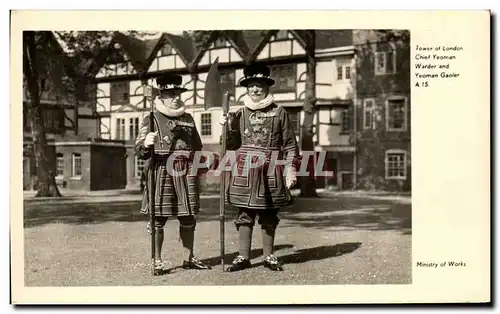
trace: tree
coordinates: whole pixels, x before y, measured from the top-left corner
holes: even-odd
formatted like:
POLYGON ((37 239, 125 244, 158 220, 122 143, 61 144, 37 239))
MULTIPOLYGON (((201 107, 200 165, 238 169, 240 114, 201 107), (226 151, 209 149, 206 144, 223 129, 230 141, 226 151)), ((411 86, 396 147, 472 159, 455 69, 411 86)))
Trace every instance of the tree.
POLYGON ((183 37, 191 39, 198 48, 202 46, 210 39, 212 31, 200 30, 195 30, 191 31, 183 31, 182 35, 183 37))
MULTIPOLYGON (((315 95, 316 77, 315 42, 315 30, 305 30, 306 40, 306 74, 307 72, 305 91, 306 96, 305 98, 303 110, 304 114, 304 121, 302 126, 301 147, 302 151, 314 152, 313 134, 314 118, 316 111, 316 99, 315 95)), ((300 188, 301 190, 300 197, 317 197, 315 181, 315 163, 311 155, 307 160, 307 171, 309 175, 301 177, 300 188)))
POLYGON ((42 108, 40 104, 40 91, 43 87, 40 79, 37 55, 37 42, 39 43, 42 36, 37 36, 36 32, 32 31, 25 31, 23 34, 23 73, 28 95, 27 108, 27 116, 30 121, 30 125, 33 141, 33 150, 37 166, 37 174, 39 182, 39 188, 36 196, 61 196, 61 195, 54 181, 50 174, 50 161, 47 147, 47 143, 43 118, 42 108))
MULTIPOLYGON (((23 70, 24 78, 23 83, 27 97, 26 115, 31 131, 33 143, 33 152, 36 163, 36 171, 39 182, 37 197, 45 196, 56 197, 61 195, 57 187, 51 165, 55 164, 53 155, 49 153, 43 116, 44 109, 40 97, 44 89, 48 87, 54 88, 54 92, 73 101, 78 102, 79 96, 86 92, 91 78, 88 73, 89 65, 101 54, 112 55, 117 50, 112 43, 114 32, 104 31, 72 31, 64 32, 32 31, 24 31, 23 36, 23 70), (55 43, 50 37, 57 35, 60 45, 55 43)), ((126 35, 133 36, 142 36, 146 33, 131 31, 126 35)), ((77 119, 72 123, 77 123, 77 119)))

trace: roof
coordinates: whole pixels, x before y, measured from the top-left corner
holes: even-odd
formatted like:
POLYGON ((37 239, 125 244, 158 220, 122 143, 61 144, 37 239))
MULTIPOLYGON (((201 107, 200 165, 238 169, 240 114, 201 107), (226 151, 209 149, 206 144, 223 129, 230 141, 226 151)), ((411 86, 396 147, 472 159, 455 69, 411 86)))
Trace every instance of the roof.
POLYGON ((263 38, 264 34, 264 30, 244 30, 240 32, 243 41, 247 47, 250 53, 251 52, 252 52, 259 44, 263 38))
MULTIPOLYGON (((121 32, 116 32, 113 41, 118 42, 128 57, 137 72, 146 72, 157 53, 165 43, 169 43, 178 53, 185 63, 190 67, 196 66, 206 48, 219 36, 224 36, 231 42, 233 46, 242 56, 246 63, 253 61, 261 50, 267 43, 269 39, 277 30, 222 30, 218 31, 210 31, 204 43, 197 43, 192 37, 164 32, 158 38, 152 39, 141 39, 127 35, 121 32)), ((315 49, 326 49, 353 45, 353 30, 316 30, 315 49)), ((291 30, 301 45, 305 46, 306 38, 306 30, 291 30)))
POLYGON ((198 51, 196 45, 192 39, 185 37, 167 33, 164 33, 167 42, 171 44, 176 51, 186 64, 190 64, 194 59, 198 51))

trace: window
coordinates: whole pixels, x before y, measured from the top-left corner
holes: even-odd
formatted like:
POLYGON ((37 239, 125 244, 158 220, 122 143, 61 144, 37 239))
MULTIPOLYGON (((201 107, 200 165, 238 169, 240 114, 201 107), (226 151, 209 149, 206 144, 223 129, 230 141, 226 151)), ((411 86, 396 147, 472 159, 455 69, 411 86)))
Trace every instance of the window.
POLYGON ((219 48, 226 47, 226 42, 225 38, 221 37, 220 37, 215 40, 214 45, 215 48, 219 48))
POLYGON ((386 72, 389 73, 395 73, 396 71, 396 56, 395 52, 391 47, 386 53, 386 72))
POLYGON ((347 109, 343 109, 342 113, 341 132, 349 132, 351 129, 351 110, 347 109))
POLYGON ((407 127, 406 99, 402 97, 400 98, 389 98, 386 102, 386 126, 387 130, 392 131, 405 131, 407 127))
POLYGON ((202 113, 201 116, 201 135, 204 136, 211 136, 212 134, 212 128, 211 113, 202 113))
POLYGON ((395 150, 390 150, 386 151, 385 162, 385 167, 386 179, 406 179, 406 151, 394 149, 395 150))
POLYGON ((166 44, 162 47, 161 51, 161 55, 163 56, 167 55, 171 55, 172 53, 172 46, 170 44, 166 44))
POLYGON ((56 157, 56 176, 59 177, 63 177, 64 173, 64 156, 62 153, 58 153, 56 157))
POLYGON ((337 80, 339 81, 346 80, 350 80, 351 78, 351 67, 349 66, 338 66, 337 69, 337 80))
POLYGON ((275 38, 277 40, 288 39, 288 31, 286 30, 280 30, 276 33, 275 38))
POLYGON ((230 96, 234 96, 235 94, 235 72, 234 70, 231 70, 227 71, 222 71, 220 72, 221 78, 221 87, 223 91, 228 91, 230 96))
POLYGON ((350 66, 346 66, 345 69, 345 79, 349 80, 350 78, 351 80, 351 68, 350 66))
POLYGON ((77 96, 80 100, 85 101, 93 101, 96 96, 97 92, 97 85, 90 82, 82 82, 82 84, 77 90, 78 95, 77 96))
POLYGON ((130 118, 129 121, 129 139, 133 140, 137 138, 139 130, 139 118, 130 118))
POLYGON ((374 99, 365 99, 363 105, 363 123, 364 129, 372 129, 374 125, 373 116, 374 118, 375 103, 374 99))
POLYGON ((277 83, 272 87, 273 91, 278 92, 290 92, 295 91, 296 80, 295 73, 295 69, 294 65, 285 65, 281 66, 277 66, 271 67, 271 76, 277 83))
POLYGON ((127 82, 112 82, 111 84, 110 95, 110 99, 111 105, 115 105, 120 104, 129 103, 129 83, 127 82))
POLYGON ((343 68, 342 66, 338 66, 337 69, 337 80, 342 80, 343 78, 343 68))
POLYGON ((77 153, 73 153, 72 156, 72 177, 81 177, 82 173, 82 165, 81 154, 77 153))
POLYGON ((296 136, 300 136, 300 111, 299 111, 288 109, 287 111, 290 122, 290 123, 292 126, 296 136))
POLYGON ((116 118, 116 134, 115 139, 120 140, 124 140, 125 138, 125 119, 118 118, 117 120, 116 118))
POLYGON ((389 44, 384 46, 385 51, 379 51, 375 52, 375 74, 377 75, 392 74, 396 73, 396 48, 392 45, 389 44))
POLYGON ((385 74, 386 64, 386 56, 385 52, 376 52, 375 55, 375 74, 385 74))
POLYGON ((44 107, 42 113, 43 118, 45 127, 48 132, 55 133, 59 132, 64 126, 64 112, 62 108, 51 106, 53 107, 44 107))
POLYGON ((136 178, 140 178, 141 177, 144 170, 144 160, 141 159, 136 156, 135 157, 135 176, 136 178))

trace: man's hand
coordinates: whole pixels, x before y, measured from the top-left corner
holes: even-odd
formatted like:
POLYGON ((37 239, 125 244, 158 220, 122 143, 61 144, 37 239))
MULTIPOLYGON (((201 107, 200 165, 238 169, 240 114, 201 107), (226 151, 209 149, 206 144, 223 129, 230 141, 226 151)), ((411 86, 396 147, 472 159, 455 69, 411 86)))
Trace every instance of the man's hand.
POLYGON ((144 142, 144 146, 147 147, 153 146, 157 141, 158 143, 158 132, 151 132, 147 134, 144 142))
POLYGON ((228 122, 228 118, 227 114, 222 114, 220 120, 219 119, 219 124, 222 125, 226 124, 228 122))
POLYGON ((291 189, 292 188, 296 185, 297 181, 296 172, 294 168, 293 167, 289 167, 285 176, 285 181, 287 189, 291 189))

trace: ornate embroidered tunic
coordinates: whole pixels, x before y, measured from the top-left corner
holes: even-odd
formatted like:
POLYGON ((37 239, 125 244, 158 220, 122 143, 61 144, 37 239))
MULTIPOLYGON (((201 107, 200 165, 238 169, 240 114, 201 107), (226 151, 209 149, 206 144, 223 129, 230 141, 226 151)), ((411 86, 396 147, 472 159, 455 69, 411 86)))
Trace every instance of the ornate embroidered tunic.
MULTIPOLYGON (((200 205, 199 192, 199 179, 197 173, 192 172, 192 159, 196 151, 201 151, 202 143, 193 118, 190 114, 186 113, 178 117, 169 117, 155 110, 154 117, 156 131, 158 131, 159 142, 155 144, 155 212, 157 216, 184 216, 198 214, 200 205), (169 156, 174 153, 177 156, 169 168, 167 162, 169 156), (181 176, 173 175, 172 170, 186 173, 181 176)), ((148 114, 143 120, 140 131, 135 143, 135 150, 137 157, 146 160, 144 168, 149 182, 151 173, 150 164, 151 150, 143 146, 146 136, 150 131, 150 118, 148 114)), ((141 212, 149 213, 149 194, 148 189, 149 183, 144 190, 141 212)))
POLYGON ((286 187, 283 175, 284 166, 277 165, 273 167, 270 162, 272 155, 279 156, 279 160, 292 160, 296 166, 299 151, 293 127, 289 119, 288 114, 284 108, 273 103, 263 109, 253 110, 245 107, 237 111, 232 119, 227 141, 227 150, 236 150, 237 162, 237 170, 232 172, 226 192, 228 202, 234 206, 250 208, 270 208, 277 209, 292 203, 292 196, 286 187), (254 153, 266 155, 266 163, 256 168, 248 169, 249 158, 253 158, 254 163, 258 157, 254 153))

